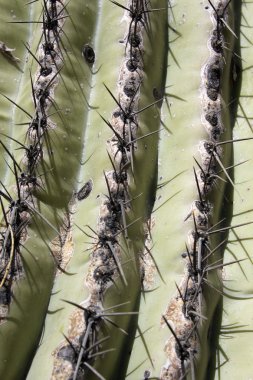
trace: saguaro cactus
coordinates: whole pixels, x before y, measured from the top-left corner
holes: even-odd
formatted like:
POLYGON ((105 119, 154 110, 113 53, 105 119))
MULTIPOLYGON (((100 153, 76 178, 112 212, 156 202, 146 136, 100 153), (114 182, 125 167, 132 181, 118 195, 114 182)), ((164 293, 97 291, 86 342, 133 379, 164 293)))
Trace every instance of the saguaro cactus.
POLYGON ((253 11, 252 4, 237 0, 188 1, 184 0, 77 0, 73 1, 49 0, 11 3, 1 0, 0 59, 1 74, 0 83, 1 108, 0 144, 1 156, 0 201, 1 205, 0 278, 0 378, 9 380, 24 379, 103 379, 161 379, 250 379, 253 371, 250 354, 253 308, 251 239, 252 235, 252 122, 251 109, 252 35, 250 17, 253 11))

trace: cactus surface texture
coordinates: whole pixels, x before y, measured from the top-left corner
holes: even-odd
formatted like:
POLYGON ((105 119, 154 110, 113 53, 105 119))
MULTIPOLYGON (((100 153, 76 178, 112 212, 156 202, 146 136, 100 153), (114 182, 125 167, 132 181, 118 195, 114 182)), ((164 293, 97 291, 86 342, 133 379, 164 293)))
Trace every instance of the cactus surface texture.
POLYGON ((253 330, 253 101, 253 3, 245 0, 12 0, 0 0, 0 248, 0 380, 15 380, 249 380, 253 378, 251 337, 253 330))

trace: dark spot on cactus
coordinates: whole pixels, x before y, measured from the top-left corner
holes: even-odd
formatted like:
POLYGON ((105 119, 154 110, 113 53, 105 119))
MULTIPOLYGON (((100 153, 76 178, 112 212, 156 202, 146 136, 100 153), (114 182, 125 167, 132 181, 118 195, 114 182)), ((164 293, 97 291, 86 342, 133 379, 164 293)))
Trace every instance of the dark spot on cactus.
MULTIPOLYGON (((107 90, 110 94, 116 103, 119 107, 120 111, 118 109, 113 113, 114 117, 118 117, 118 114, 124 123, 131 122, 133 122, 136 126, 135 118, 133 114, 132 113, 132 105, 135 97, 140 86, 140 83, 136 82, 136 78, 132 77, 126 82, 125 86, 127 91, 128 91, 128 87, 130 89, 130 93, 132 94, 130 103, 129 103, 128 107, 123 107, 120 103, 115 97, 110 90, 105 84, 105 86, 107 90), (134 88, 134 93, 133 91, 134 88)), ((115 135, 119 138, 119 134, 115 131, 111 124, 109 123, 102 117, 102 118, 110 128, 114 131, 115 135)), ((124 141, 124 138, 120 138, 120 140, 124 141)), ((126 134, 126 131, 123 133, 126 134)))
POLYGON ((78 191, 76 196, 78 200, 79 201, 80 201, 88 197, 89 196, 91 192, 93 187, 93 183, 91 179, 90 180, 86 182, 82 188, 78 191))
POLYGON ((48 20, 45 21, 43 26, 44 26, 45 29, 51 30, 54 31, 52 30, 57 30, 58 26, 58 19, 50 18, 49 16, 48 20))
POLYGON ((31 173, 31 170, 36 164, 39 158, 41 158, 43 153, 41 145, 38 141, 35 145, 30 145, 30 146, 26 148, 26 155, 28 162, 28 167, 31 173))
POLYGON ((45 42, 43 45, 44 53, 45 55, 49 55, 53 57, 57 54, 54 51, 54 44, 50 42, 45 42))
POLYGON ((127 69, 131 72, 133 72, 137 70, 138 68, 138 60, 137 60, 133 58, 134 59, 129 59, 126 64, 127 69))
POLYGON ((218 93, 215 89, 211 88, 207 88, 207 95, 211 100, 216 101, 218 97, 218 93))
POLYGON ((205 186, 204 191, 206 193, 213 184, 215 180, 215 171, 213 171, 213 170, 206 173, 200 173, 201 180, 203 181, 205 186))
POLYGON ((218 141, 221 135, 222 131, 220 127, 216 126, 215 128, 212 128, 211 132, 211 136, 214 141, 218 141))
POLYGON ((36 97, 38 100, 39 105, 43 113, 44 112, 45 114, 45 112, 44 109, 45 111, 46 102, 49 98, 50 92, 49 94, 49 90, 43 90, 41 87, 37 93, 36 92, 36 97))
POLYGON ((125 123, 132 122, 134 123, 135 121, 135 119, 133 115, 132 116, 132 111, 128 109, 125 110, 123 109, 119 110, 118 110, 113 113, 113 116, 116 117, 120 117, 123 122, 125 123))
MULTIPOLYGON (((105 228, 107 229, 108 233, 115 234, 116 231, 117 233, 118 226, 116 226, 117 220, 115 213, 114 215, 110 215, 102 216, 100 218, 101 222, 104 222, 105 224, 105 228)), ((106 205, 108 210, 111 211, 111 204, 108 200, 106 203, 106 205)))
POLYGON ((215 126, 217 126, 218 122, 218 118, 217 113, 213 112, 210 112, 205 115, 205 119, 214 127, 215 126))
POLYGON ((113 117, 117 118, 121 116, 121 111, 122 110, 118 109, 117 110, 113 112, 113 117))
POLYGON ((195 205, 200 212, 207 214, 211 211, 211 207, 209 203, 205 201, 195 201, 195 205))
POLYGON ((114 273, 114 271, 109 269, 108 266, 102 266, 102 265, 100 266, 94 270, 93 276, 97 283, 101 284, 99 285, 104 285, 112 281, 112 277, 114 273))
POLYGON ((136 93, 136 89, 134 81, 130 80, 129 80, 125 85, 123 89, 124 93, 130 98, 133 98, 136 93))
POLYGON ((39 125, 43 130, 46 129, 47 125, 47 118, 48 117, 44 116, 40 118, 38 117, 35 119, 32 125, 36 128, 38 129, 39 125))
POLYGON ((43 26, 44 32, 46 28, 47 29, 53 31, 55 36, 58 34, 58 30, 57 30, 59 25, 58 24, 59 18, 61 11, 60 11, 58 15, 57 10, 56 3, 54 0, 52 3, 52 0, 49 4, 49 8, 48 5, 45 1, 44 3, 43 22, 43 26))
MULTIPOLYGON (((142 13, 143 13, 140 6, 138 5, 140 4, 136 4, 135 7, 132 5, 130 5, 129 10, 130 16, 134 21, 138 22, 142 20, 142 13)), ((144 8, 144 2, 142 5, 142 8, 144 8)))
POLYGON ((149 370, 145 370, 144 372, 144 376, 143 380, 148 380, 150 378, 151 374, 149 370))
MULTIPOLYGON (((41 136, 41 131, 43 134, 46 129, 47 125, 47 117, 45 116, 40 117, 37 115, 35 119, 33 119, 29 126, 28 130, 28 134, 31 133, 35 132, 36 134, 36 138, 39 140, 41 136)), ((32 137, 31 135, 30 137, 32 137)))
POLYGON ((30 184, 34 186, 37 185, 37 178, 34 176, 32 176, 26 173, 21 173, 20 177, 19 178, 19 182, 21 186, 26 186, 30 184))
POLYGON ((38 92, 36 93, 36 97, 42 101, 43 102, 47 97, 48 99, 50 92, 49 94, 49 90, 44 89, 40 88, 38 92))
POLYGON ((101 231, 100 235, 99 233, 98 236, 98 246, 100 247, 109 248, 108 242, 112 244, 110 245, 113 245, 117 243, 117 241, 115 237, 108 234, 108 236, 105 231, 101 231))
POLYGON ((57 354, 58 357, 64 360, 66 360, 72 363, 75 361, 75 353, 73 349, 70 345, 66 346, 65 346, 60 349, 57 354))
POLYGON ((221 70, 219 65, 211 65, 208 69, 207 74, 208 88, 211 88, 216 90, 217 91, 218 91, 220 87, 221 71, 221 70))
POLYGON ((139 87, 138 83, 136 83, 136 78, 132 77, 131 76, 128 80, 127 79, 123 88, 124 93, 130 98, 134 99, 134 98, 139 87))
POLYGON ((127 181, 127 173, 126 171, 122 171, 116 172, 114 170, 113 175, 113 180, 114 178, 115 182, 120 183, 125 183, 123 182, 127 181))
POLYGON ((92 64, 95 62, 95 53, 93 49, 90 45, 86 44, 83 46, 82 53, 82 54, 87 63, 92 64))
POLYGON ((211 44, 212 48, 216 53, 221 54, 223 51, 223 44, 221 38, 218 34, 217 30, 215 30, 212 35, 211 40, 211 44))
POLYGON ((209 141, 210 142, 205 141, 204 144, 204 148, 206 149, 207 153, 211 155, 215 149, 215 144, 213 144, 213 143, 209 141))
POLYGON ((208 225, 208 219, 205 214, 199 214, 198 216, 197 214, 197 218, 195 215, 195 219, 197 226, 202 228, 204 227, 205 229, 208 225))
POLYGON ((129 53, 129 58, 132 59, 136 60, 139 64, 139 66, 142 60, 142 55, 140 47, 137 48, 139 49, 134 49, 132 45, 129 53))
MULTIPOLYGON (((196 294, 196 290, 199 289, 195 286, 197 285, 193 283, 193 285, 191 286, 187 286, 187 293, 185 298, 187 301, 191 300, 192 296, 194 296, 196 294)), ((191 266, 189 269, 189 274, 192 276, 190 277, 194 277, 193 270, 193 269, 191 266)), ((193 255, 192 253, 191 255, 193 255)))
POLYGON ((5 305, 7 306, 10 302, 10 298, 8 294, 9 293, 7 289, 4 286, 0 288, 0 305, 5 305))
POLYGON ((52 72, 52 67, 41 67, 40 71, 40 75, 44 76, 45 77, 51 74, 52 72))
POLYGON ((129 41, 131 46, 135 48, 136 48, 140 45, 141 41, 141 38, 136 34, 132 34, 131 36, 130 34, 129 41))

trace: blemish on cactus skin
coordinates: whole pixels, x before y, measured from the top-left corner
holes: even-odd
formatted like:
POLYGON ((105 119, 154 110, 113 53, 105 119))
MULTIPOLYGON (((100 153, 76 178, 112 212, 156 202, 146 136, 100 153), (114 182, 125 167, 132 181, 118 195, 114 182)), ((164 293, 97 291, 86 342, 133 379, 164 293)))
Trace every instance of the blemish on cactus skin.
POLYGON ((83 47, 82 51, 82 55, 87 63, 89 64, 93 64, 95 61, 95 53, 93 49, 90 45, 86 44, 83 47))
POLYGON ((92 190, 93 186, 93 182, 91 178, 90 180, 87 181, 83 186, 76 194, 77 200, 80 201, 87 198, 90 194, 92 190))
POLYGON ((9 48, 4 42, 0 41, 0 52, 8 59, 13 62, 20 62, 20 59, 14 56, 12 52, 16 50, 15 49, 9 48))

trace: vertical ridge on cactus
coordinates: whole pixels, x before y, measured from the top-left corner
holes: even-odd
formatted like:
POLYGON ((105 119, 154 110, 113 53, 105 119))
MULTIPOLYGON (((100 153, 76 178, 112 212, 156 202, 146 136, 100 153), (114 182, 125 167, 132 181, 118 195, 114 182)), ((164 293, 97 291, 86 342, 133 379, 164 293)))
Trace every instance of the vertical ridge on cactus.
MULTIPOLYGON (((206 75, 211 72, 214 58, 209 58, 209 53, 207 45, 207 41, 210 37, 212 28, 216 27, 212 27, 209 16, 201 5, 198 9, 200 13, 197 19, 202 21, 195 25, 196 30, 202 28, 206 35, 206 41, 203 37, 203 33, 194 34, 188 31, 186 35, 189 37, 192 35, 192 39, 199 37, 198 41, 192 40, 192 45, 198 47, 198 51, 201 56, 196 56, 194 50, 190 51, 191 45, 187 46, 185 44, 189 41, 184 38, 184 30, 188 27, 192 27, 191 21, 191 17, 196 17, 196 8, 194 16, 191 11, 191 3, 187 8, 185 4, 181 5, 177 4, 177 8, 174 12, 174 15, 183 17, 182 21, 175 33, 180 36, 171 46, 171 51, 175 44, 177 53, 183 55, 187 54, 188 60, 179 65, 180 60, 172 52, 170 56, 172 61, 168 75, 168 88, 170 85, 170 72, 173 79, 175 79, 178 71, 181 80, 176 81, 177 93, 174 101, 172 92, 171 97, 171 104, 167 104, 170 108, 163 113, 169 115, 164 124, 168 126, 177 126, 173 129, 171 141, 166 142, 162 141, 159 149, 166 149, 166 160, 171 154, 173 158, 168 162, 181 162, 185 165, 189 166, 181 172, 178 171, 178 166, 170 166, 165 163, 161 164, 161 174, 168 170, 175 170, 169 175, 174 180, 170 182, 173 187, 175 197, 171 203, 174 208, 177 198, 179 203, 177 210, 181 210, 185 215, 179 215, 180 219, 176 224, 172 218, 171 223, 174 223, 173 230, 178 229, 178 233, 174 232, 174 245, 178 244, 182 247, 174 250, 170 255, 170 261, 174 260, 172 254, 175 253, 177 259, 173 261, 178 262, 178 251, 182 253, 188 263, 185 270, 185 278, 181 281, 182 269, 179 270, 179 292, 166 311, 166 301, 164 301, 164 315, 168 316, 165 320, 167 323, 167 318, 172 325, 171 327, 185 345, 185 339, 187 340, 186 345, 186 354, 188 356, 185 360, 185 366, 190 365, 189 356, 194 357, 198 353, 201 357, 202 365, 202 369, 198 367, 202 374, 198 373, 196 378, 202 378, 204 369, 204 356, 201 355, 202 348, 198 346, 196 342, 189 343, 190 334, 187 339, 186 336, 192 329, 192 335, 194 332, 194 328, 199 319, 199 324, 203 326, 206 324, 206 313, 201 307, 191 303, 191 296, 187 294, 185 289, 190 286, 189 279, 192 281, 192 274, 189 275, 189 263, 185 249, 187 243, 190 254, 194 256, 194 251, 200 251, 198 246, 203 239, 201 236, 206 229, 207 223, 216 223, 219 219, 219 205, 213 205, 212 216, 213 221, 210 220, 211 215, 210 211, 206 210, 206 216, 200 208, 195 200, 198 196, 198 192, 201 198, 198 202, 206 198, 207 191, 203 185, 203 178, 200 177, 201 172, 197 166, 200 173, 194 177, 192 168, 194 164, 194 158, 207 170, 209 164, 203 161, 203 154, 205 151, 205 144, 200 145, 200 141, 213 139, 212 125, 205 120, 205 114, 200 121, 200 114, 207 112, 209 117, 210 109, 216 115, 215 111, 219 104, 210 104, 209 97, 206 97, 206 90, 208 83, 206 79, 206 75), (199 243, 195 242, 195 238, 191 241, 187 242, 187 234, 189 234, 189 219, 190 215, 192 220, 198 227, 200 235, 199 243), (190 144, 192 151, 191 156, 192 162, 189 161, 189 151, 187 150, 186 156, 184 150, 179 148, 186 142, 193 141, 192 145, 190 144), (200 85, 199 73, 202 72, 202 77, 201 98, 204 100, 201 111, 201 105, 198 94, 200 85), (185 239, 182 239, 182 222, 185 218, 186 223, 185 239), (191 74, 190 67, 195 67, 198 63, 200 65, 199 70, 191 74), (207 136, 204 128, 199 126, 202 124, 207 125, 207 136), (185 67, 189 66, 189 70, 185 69, 182 74, 182 69, 181 64, 185 67), (184 89, 182 95, 179 88, 180 84, 184 89), (188 76, 188 81, 183 79, 182 75, 188 76), (191 62, 195 59, 196 63, 195 66, 191 62), (192 208, 190 211, 188 205, 192 204, 192 208), (182 136, 179 135, 181 126, 182 132, 182 136), (187 297, 183 302, 182 296, 187 297), (180 179, 182 184, 178 186, 180 179), (193 107, 194 105, 196 109, 195 113, 193 107), (187 105, 190 110, 187 112, 187 105), (201 150, 198 151, 198 144, 201 150), (204 45, 200 45, 200 40, 204 45), (177 150, 173 149, 177 145, 177 150), (187 161, 183 162, 187 156, 187 161), (187 313, 194 312, 191 315, 187 313), (190 89, 186 88, 187 84, 190 89), (196 84, 196 88, 192 87, 196 84), (187 201, 187 197, 191 197, 187 201), (196 77, 196 82, 193 81, 196 77), (173 181, 176 184, 173 186, 173 181), (177 111, 176 107, 180 110, 177 111)), ((152 373, 159 373, 159 363, 162 357, 159 351, 156 351, 158 344, 154 344, 154 339, 160 339, 160 346, 164 337, 164 328, 161 330, 161 326, 166 327, 166 325, 162 319, 160 325, 156 322, 153 322, 153 329, 151 322, 144 317, 145 322, 150 323, 139 329, 147 332, 144 336, 145 343, 144 349, 146 360, 141 366, 135 364, 139 371, 143 373, 145 369, 152 373), (157 354, 152 352, 153 346, 157 354), (149 340, 153 343, 148 344, 149 340), (155 329, 156 333, 151 331, 155 329)), ((150 309, 145 310, 145 314, 153 314, 157 322, 158 318, 155 313, 154 300, 154 293, 160 293, 156 298, 157 300, 164 297, 169 299, 169 293, 176 290, 174 285, 169 284, 176 281, 175 276, 169 275, 168 269, 165 269, 165 276, 170 276, 165 281, 165 285, 161 283, 159 287, 153 293, 147 295, 150 299, 150 306, 145 298, 142 307, 146 309, 150 307, 150 309)), ((166 348, 168 357, 168 361, 162 371, 162 378, 179 378, 185 374, 179 371, 186 371, 183 367, 178 357, 178 352, 174 352, 174 360, 172 357, 173 345, 173 341, 166 342, 166 348), (175 364, 177 360, 179 364, 175 364)), ((158 251, 163 252, 168 251, 167 242, 168 238, 164 239, 166 235, 166 229, 158 241, 158 234, 155 243, 159 247, 153 247, 156 253, 154 257, 159 257, 158 251), (161 237, 165 240, 164 245, 161 245, 161 237)), ((169 213, 170 201, 160 208, 156 205, 157 212, 161 214, 165 207, 164 224, 169 227, 167 231, 171 231, 170 222, 167 216, 169 213)), ((162 188, 157 191, 161 194, 158 198, 158 204, 164 205, 165 201, 162 197, 162 193, 168 194, 167 188, 162 188)), ((163 255, 157 260, 161 261, 160 268, 166 268, 167 255, 163 255)), ((156 214, 153 219, 154 229, 153 238, 155 238, 156 226, 156 214)), ((137 359, 141 363, 141 358, 133 354, 133 360, 137 359)), ((133 378, 141 375, 130 371, 133 378)), ((226 155, 227 164, 229 161, 229 152, 226 155)), ((170 270, 175 272, 175 263, 170 270)), ((160 174, 161 180, 165 180, 164 175, 160 174)), ((215 195, 215 203, 217 203, 217 194, 213 192, 215 195)), ((186 167, 180 165, 181 170, 186 167)), ((173 30, 175 30, 175 26, 172 24, 173 30)), ((204 158, 208 160, 208 154, 204 158)), ((158 311, 159 315, 161 315, 161 310, 158 311)), ((166 136, 167 132, 162 133, 166 136)), ((212 290, 208 289, 209 294, 212 290)), ((226 128, 228 131, 228 123, 226 128)), ((192 257, 193 262, 195 257, 192 257)), ((210 310, 207 314, 210 315, 210 310)), ((217 295, 213 294, 217 298, 217 295)), ((195 229, 194 225, 192 228, 195 229)))
MULTIPOLYGON (((224 268, 224 289, 228 295, 223 301, 223 309, 222 322, 220 331, 219 344, 217 351, 217 363, 216 378, 220 379, 228 377, 237 378, 250 378, 252 373, 251 355, 248 346, 247 340, 252 334, 252 276, 252 251, 250 241, 248 238, 251 234, 251 228, 239 229, 233 229, 229 232, 228 241, 224 256, 225 263, 234 260, 238 260, 242 258, 247 258, 246 260, 237 265, 232 265, 224 268), (239 365, 235 366, 233 358, 237 358, 239 365), (238 297, 237 301, 232 297, 238 297), (241 351, 240 355, 238 351, 239 347, 241 351)), ((240 95, 238 103, 237 120, 233 132, 233 138, 236 139, 252 137, 251 122, 247 119, 251 117, 251 102, 248 96, 251 96, 252 91, 249 80, 251 61, 250 49, 246 49, 252 39, 252 32, 246 25, 245 20, 252 11, 252 5, 242 4, 241 12, 242 22, 240 36, 238 43, 245 47, 241 49, 242 65, 242 74, 238 73, 238 68, 234 66, 234 76, 238 75, 242 76, 240 95)), ((233 212, 231 224, 235 224, 252 221, 251 205, 252 199, 250 192, 252 179, 250 174, 249 161, 243 163, 244 159, 251 160, 252 152, 250 140, 245 140, 234 144, 234 162, 236 165, 234 172, 234 180, 238 193, 234 193, 233 206, 233 212)))
POLYGON ((61 0, 41 0, 16 5, 0 0, 3 20, 0 30, 0 66, 4 74, 0 79, 1 112, 0 143, 0 205, 1 209, 0 268, 0 377, 6 379, 74 379, 131 379, 233 379, 252 376, 250 357, 246 352, 236 370, 238 344, 249 347, 247 335, 253 331, 249 315, 252 309, 251 278, 252 261, 250 248, 251 230, 251 137, 251 35, 248 18, 253 8, 243 1, 225 0, 206 0, 198 2, 155 0, 76 0, 72 2, 61 0))

